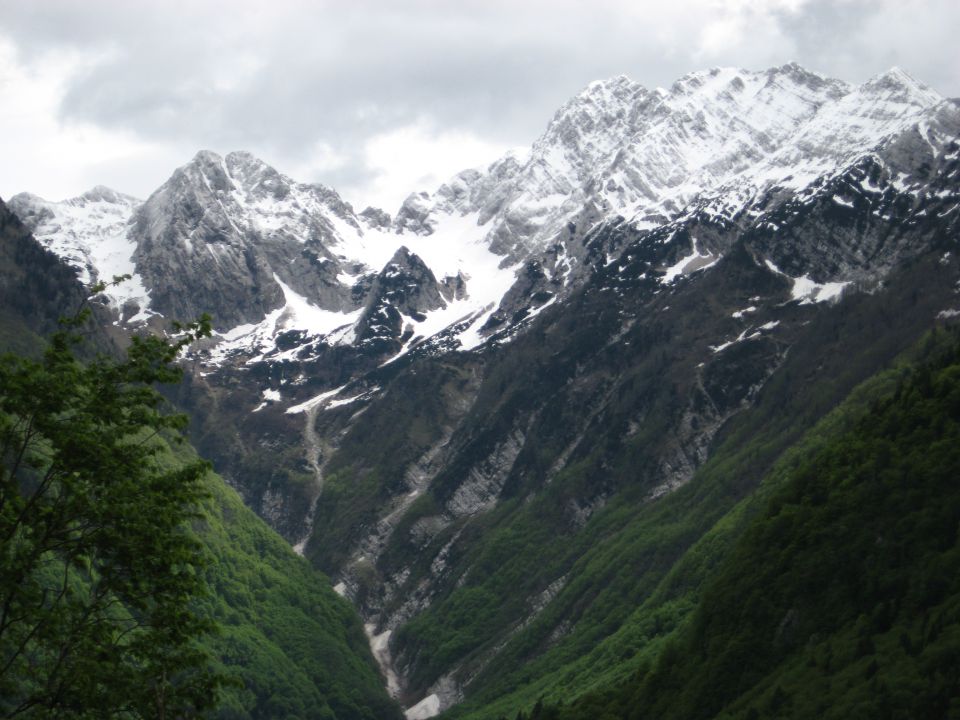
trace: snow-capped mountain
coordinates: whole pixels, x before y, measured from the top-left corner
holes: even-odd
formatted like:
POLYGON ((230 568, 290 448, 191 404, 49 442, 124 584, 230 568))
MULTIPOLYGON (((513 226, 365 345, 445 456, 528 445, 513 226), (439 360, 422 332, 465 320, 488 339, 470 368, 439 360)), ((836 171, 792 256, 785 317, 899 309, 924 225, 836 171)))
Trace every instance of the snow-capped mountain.
POLYGON ((755 215, 815 186, 913 128, 936 146, 935 115, 942 98, 897 68, 856 87, 789 65, 760 72, 726 68, 688 74, 668 89, 647 90, 624 76, 593 83, 559 110, 525 158, 512 153, 483 169, 464 171, 432 193, 413 193, 393 217, 372 207, 358 213, 331 188, 296 182, 249 154, 200 152, 143 203, 102 187, 60 204, 21 194, 9 203, 45 245, 79 267, 89 281, 130 273, 134 278, 108 292, 126 322, 142 321, 154 313, 177 319, 209 311, 225 340, 216 359, 238 352, 255 357, 270 352, 278 334, 291 331, 341 344, 375 344, 389 356, 456 324, 456 332, 445 339, 446 346, 469 348, 575 285, 585 263, 584 236, 600 223, 623 216, 637 229, 654 229, 698 211, 734 218, 745 212, 755 215), (377 294, 384 270, 402 248, 427 269, 429 303, 395 308, 387 325, 375 325, 370 314, 393 304, 377 294))
POLYGON ((85 280, 110 279, 113 274, 132 273, 135 279, 109 291, 115 307, 138 303, 143 312, 126 320, 136 322, 152 312, 178 319, 209 311, 227 340, 217 357, 234 350, 263 351, 279 332, 298 330, 313 336, 337 332, 331 342, 369 342, 370 313, 384 272, 389 275, 392 261, 401 250, 427 265, 440 299, 421 307, 409 302, 404 305, 405 322, 397 326, 396 338, 406 331, 428 336, 454 322, 491 312, 513 282, 513 272, 482 241, 483 229, 460 217, 444 217, 442 236, 428 238, 412 233, 393 232, 388 214, 370 208, 358 214, 333 191, 321 185, 297 183, 247 153, 231 153, 224 158, 203 150, 143 203, 102 188, 58 204, 23 193, 11 199, 10 206, 51 250, 85 269, 85 280))
POLYGON ((149 292, 135 266, 133 255, 137 244, 128 231, 131 214, 142 204, 140 200, 102 186, 98 186, 77 197, 61 202, 49 202, 26 192, 10 198, 8 205, 41 243, 78 270, 78 276, 82 283, 111 282, 115 276, 131 275, 130 279, 107 289, 106 294, 124 321, 135 324, 145 321, 151 316, 149 292))
POLYGON ((652 227, 673 219, 701 198, 717 192, 741 198, 739 205, 726 208, 729 213, 744 209, 745 204, 775 186, 799 190, 823 174, 839 168, 915 123, 943 98, 896 68, 857 87, 811 73, 794 64, 759 72, 726 68, 688 74, 668 89, 649 91, 624 76, 593 83, 558 111, 523 163, 510 155, 483 172, 466 171, 431 196, 415 195, 404 206, 426 232, 441 215, 476 212, 480 224, 489 225, 488 238, 494 247, 505 249, 549 243, 566 223, 592 203, 604 216, 615 213, 652 227))

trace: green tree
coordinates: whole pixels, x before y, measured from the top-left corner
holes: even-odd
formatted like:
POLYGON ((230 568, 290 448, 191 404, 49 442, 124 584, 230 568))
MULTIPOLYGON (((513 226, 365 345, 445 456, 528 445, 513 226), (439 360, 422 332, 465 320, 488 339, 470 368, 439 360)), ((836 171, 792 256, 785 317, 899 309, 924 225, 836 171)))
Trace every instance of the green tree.
POLYGON ((154 384, 176 382, 182 373, 173 362, 186 346, 211 332, 209 318, 176 329, 172 341, 153 336, 135 337, 122 360, 101 356, 84 363, 77 356, 89 310, 84 308, 52 337, 40 360, 7 355, 0 358, 0 717, 138 717, 171 718, 197 715, 215 703, 220 678, 209 670, 208 658, 197 642, 214 628, 194 612, 191 603, 205 592, 204 555, 189 525, 199 521, 199 502, 205 495, 200 482, 209 465, 201 461, 175 467, 162 452, 165 442, 180 440, 185 416, 168 413, 154 384))

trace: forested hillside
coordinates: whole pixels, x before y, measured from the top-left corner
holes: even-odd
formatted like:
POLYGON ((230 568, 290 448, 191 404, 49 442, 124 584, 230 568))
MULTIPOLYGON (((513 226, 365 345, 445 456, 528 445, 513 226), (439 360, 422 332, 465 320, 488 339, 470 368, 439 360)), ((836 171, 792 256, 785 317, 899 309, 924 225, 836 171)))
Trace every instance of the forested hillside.
MULTIPOLYGON (((957 536, 960 505, 960 350, 957 332, 939 333, 926 340, 917 363, 880 374, 862 387, 806 437, 765 480, 765 493, 749 505, 759 508, 732 549, 711 572, 697 606, 680 630, 618 687, 588 694, 567 706, 541 702, 522 716, 568 720, 584 718, 906 718, 951 716, 960 698, 960 550, 957 536)), ((726 525, 736 524, 736 511, 726 525)))
POLYGON ((195 528, 209 555, 208 581, 213 594, 202 603, 203 614, 217 621, 221 631, 207 642, 223 672, 239 681, 239 687, 227 684, 218 718, 229 719, 303 718, 377 720, 400 717, 399 707, 387 696, 366 641, 359 617, 350 605, 332 591, 329 580, 293 553, 288 544, 245 507, 236 492, 225 485, 220 477, 210 473, 205 484, 212 495, 205 507, 205 518, 195 528))

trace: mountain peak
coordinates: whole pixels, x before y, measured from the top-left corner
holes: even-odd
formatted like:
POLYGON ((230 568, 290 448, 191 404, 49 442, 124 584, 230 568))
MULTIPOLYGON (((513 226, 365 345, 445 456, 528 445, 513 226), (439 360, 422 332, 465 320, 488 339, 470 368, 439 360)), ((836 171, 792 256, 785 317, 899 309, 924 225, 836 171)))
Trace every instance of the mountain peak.
POLYGON ((609 78, 592 81, 579 94, 579 96, 587 96, 603 92, 616 92, 623 91, 632 92, 638 89, 642 89, 642 85, 624 74, 620 74, 609 78))
POLYGON ((908 85, 921 85, 915 78, 899 66, 894 65, 886 71, 875 77, 885 79, 891 82, 908 85))
POLYGON ((229 191, 233 186, 224 163, 224 159, 218 154, 209 150, 199 150, 190 161, 176 170, 168 181, 162 186, 161 190, 173 187, 184 189, 191 188, 195 191, 224 192, 229 191))
POLYGON ((692 94, 712 81, 720 80, 729 81, 747 72, 741 69, 733 67, 721 67, 717 66, 709 69, 690 72, 677 79, 670 87, 670 93, 674 95, 692 94))
POLYGON ((246 193, 260 194, 264 193, 278 200, 285 198, 290 192, 293 181, 259 158, 247 151, 235 151, 226 155, 224 159, 224 166, 231 179, 246 193))
POLYGON ((106 202, 116 204, 132 205, 138 203, 139 200, 129 195, 117 191, 103 185, 97 185, 81 194, 76 200, 91 202, 106 202))
POLYGON ((221 170, 224 166, 224 158, 214 151, 205 149, 200 149, 183 168, 196 168, 204 173, 213 168, 217 168, 221 170))
POLYGON ((223 158, 223 164, 232 178, 242 181, 245 186, 251 181, 257 182, 265 178, 271 178, 277 180, 282 179, 288 184, 294 182, 284 176, 272 166, 250 152, 246 151, 232 151, 223 158))
POLYGON ((790 62, 783 65, 757 71, 736 67, 716 67, 706 70, 691 72, 677 79, 665 94, 674 96, 711 95, 731 87, 743 86, 744 84, 777 82, 787 80, 792 86, 799 86, 815 91, 823 90, 829 86, 833 86, 842 93, 849 91, 849 86, 841 81, 827 77, 807 69, 795 62, 790 62))
POLYGON ((592 171, 593 165, 607 155, 610 148, 632 134, 633 110, 651 95, 643 86, 624 75, 591 83, 557 111, 543 134, 534 145, 532 155, 545 157, 556 170, 567 176, 584 178, 592 171))
POLYGON ((930 106, 939 102, 943 99, 941 95, 929 87, 918 81, 908 73, 898 66, 893 66, 888 70, 873 77, 860 86, 860 90, 871 94, 887 96, 891 99, 916 105, 925 106, 930 106))
POLYGON ((262 165, 266 165, 262 160, 251 153, 251 152, 243 150, 238 150, 236 151, 232 151, 225 156, 225 161, 229 164, 262 165))
POLYGON ((214 151, 206 149, 202 149, 197 151, 194 156, 188 164, 198 164, 221 163, 224 158, 214 151))
POLYGON ((771 79, 786 78, 796 85, 802 86, 814 90, 819 90, 831 85, 837 95, 850 91, 850 86, 843 81, 828 77, 808 69, 795 62, 790 62, 780 66, 768 69, 765 74, 771 79))
MULTIPOLYGON (((47 202, 45 199, 34 193, 24 191, 7 198, 6 202, 7 206, 12 208, 16 206, 34 205, 47 202)), ((18 214, 15 209, 13 213, 18 214)))
POLYGON ((560 113, 567 107, 579 105, 586 103, 608 103, 612 101, 628 100, 640 93, 647 93, 643 85, 624 74, 621 74, 610 78, 592 81, 561 109, 560 113))

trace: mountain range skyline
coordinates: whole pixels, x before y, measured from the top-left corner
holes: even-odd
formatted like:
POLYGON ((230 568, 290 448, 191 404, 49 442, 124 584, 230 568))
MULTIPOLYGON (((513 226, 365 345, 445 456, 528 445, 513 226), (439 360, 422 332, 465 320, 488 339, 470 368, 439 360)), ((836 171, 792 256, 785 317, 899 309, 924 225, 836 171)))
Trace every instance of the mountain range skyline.
MULTIPOLYGON (((927 85, 906 69, 895 65, 885 69, 857 84, 828 76, 794 62, 788 62, 781 66, 755 70, 732 66, 715 66, 691 71, 678 78, 666 88, 660 86, 647 88, 623 73, 608 78, 596 79, 588 83, 569 99, 566 104, 590 92, 591 88, 624 82, 655 95, 663 96, 689 78, 709 74, 757 75, 779 69, 794 67, 811 76, 852 89, 890 77, 902 77, 910 84, 922 89, 939 102, 948 97, 927 85)), ((412 185, 402 189, 398 186, 392 196, 394 201, 381 204, 363 202, 362 198, 349 196, 335 185, 319 179, 295 178, 299 181, 327 187, 335 191, 357 211, 368 208, 394 213, 411 197, 424 192, 432 192, 464 171, 483 170, 508 156, 522 163, 528 159, 537 137, 526 144, 487 150, 498 154, 487 155, 476 163, 453 167, 446 175, 432 177, 433 185, 412 185)), ((125 196, 129 201, 138 203, 148 198, 162 184, 162 180, 146 192, 136 193, 131 188, 111 185, 99 181, 71 195, 59 197, 45 194, 32 188, 22 188, 2 198, 8 200, 16 195, 26 193, 50 202, 61 203, 80 200, 86 195, 107 192, 125 196)), ((208 154, 223 157, 230 155, 250 155, 285 176, 294 177, 293 173, 246 148, 236 147, 228 149, 201 147, 182 159, 208 154)), ((167 167, 166 179, 170 172, 189 163, 167 167)), ((562 112, 564 104, 559 102, 554 116, 562 112)), ((542 128, 538 135, 542 138, 542 128)))
MULTIPOLYGON (((703 212, 730 220, 745 212, 760 213, 769 191, 814 193, 812 181, 823 182, 915 125, 940 143, 936 109, 951 103, 897 67, 856 86, 790 64, 757 72, 728 68, 690 72, 666 89, 650 90, 623 75, 593 82, 557 109, 539 138, 529 148, 512 152, 479 169, 463 169, 438 187, 411 193, 398 209, 352 207, 334 188, 294 180, 248 152, 199 152, 144 201, 101 185, 67 201, 52 202, 26 192, 10 198, 10 204, 42 242, 78 268, 85 283, 129 273, 133 277, 108 293, 126 323, 141 324, 158 313, 174 318, 211 311, 220 332, 267 321, 286 302, 302 329, 325 334, 351 323, 360 331, 358 299, 368 292, 360 287, 396 253, 415 258, 441 286, 431 306, 405 310, 420 337, 428 337, 467 315, 474 319, 460 342, 479 343, 478 330, 507 296, 520 264, 542 253, 545 266, 568 286, 579 271, 577 250, 547 251, 566 225, 609 221, 619 215, 638 229, 649 230, 703 212), (238 285, 250 291, 224 300, 216 287, 238 285), (250 252, 261 258, 262 266, 250 275, 250 252), (186 278, 187 289, 170 282, 172 277, 186 278), (227 256, 234 270, 221 278, 227 256), (429 322, 421 313, 437 311, 429 322)), ((277 331, 265 328, 252 335, 270 337, 277 331)), ((823 275, 816 282, 851 280, 823 275)))
POLYGON ((935 49, 947 42, 959 10, 943 0, 908 3, 778 0, 726 3, 686 0, 663 7, 609 0, 589 10, 574 3, 447 3, 358 4, 284 2, 267 13, 254 3, 190 3, 173 13, 162 3, 44 3, 42 14, 29 4, 8 0, 0 4, 0 84, 5 92, 0 131, 8 161, 0 175, 0 197, 28 190, 53 200, 75 196, 101 183, 143 198, 164 180, 174 158, 188 159, 199 147, 223 153, 247 149, 293 177, 334 187, 353 204, 396 207, 411 189, 434 187, 460 169, 489 163, 512 147, 529 145, 549 112, 592 80, 625 73, 648 88, 666 87, 690 69, 719 66, 770 67, 792 62, 857 84, 897 64, 946 96, 960 95, 960 67, 935 49))

